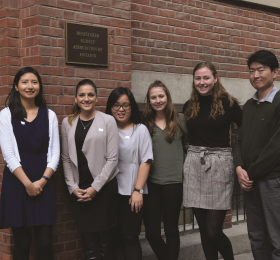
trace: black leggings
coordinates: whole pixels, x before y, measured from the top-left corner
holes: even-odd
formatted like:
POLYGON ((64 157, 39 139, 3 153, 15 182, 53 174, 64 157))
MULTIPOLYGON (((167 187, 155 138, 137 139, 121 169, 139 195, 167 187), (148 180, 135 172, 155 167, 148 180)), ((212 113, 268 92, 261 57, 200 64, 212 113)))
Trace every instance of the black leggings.
POLYGON ((113 260, 142 260, 142 251, 138 235, 121 235, 117 233, 114 234, 113 253, 113 260))
POLYGON ((206 260, 218 260, 218 251, 223 256, 224 260, 234 260, 234 257, 231 243, 229 239, 223 232, 223 224, 227 210, 212 210, 197 208, 192 208, 198 224, 200 232, 202 245, 206 260))
MULTIPOLYGON (((35 226, 34 229, 35 237, 35 241, 37 253, 37 258, 41 260, 53 260, 54 258, 52 246, 52 234, 53 226, 44 225, 42 226, 35 226)), ((12 227, 15 244, 14 252, 13 256, 13 260, 29 260, 29 255, 32 239, 32 227, 12 227)))
POLYGON ((174 184, 161 185, 148 182, 148 189, 149 193, 147 197, 146 201, 144 201, 145 205, 144 216, 146 235, 148 241, 155 254, 159 260, 177 260, 179 256, 180 244, 180 240, 178 227, 178 223, 180 211, 182 200, 183 191, 183 187, 182 183, 174 184), (164 229, 166 237, 166 243, 163 239, 161 235, 161 221, 163 217, 164 229))

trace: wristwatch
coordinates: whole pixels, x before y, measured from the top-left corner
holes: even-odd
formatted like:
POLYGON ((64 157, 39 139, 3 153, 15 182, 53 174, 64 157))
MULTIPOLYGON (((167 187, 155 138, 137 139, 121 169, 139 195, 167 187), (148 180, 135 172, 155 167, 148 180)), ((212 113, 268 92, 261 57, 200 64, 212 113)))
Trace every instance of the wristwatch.
POLYGON ((143 189, 140 189, 134 188, 134 191, 136 191, 140 193, 141 194, 143 194, 143 189))

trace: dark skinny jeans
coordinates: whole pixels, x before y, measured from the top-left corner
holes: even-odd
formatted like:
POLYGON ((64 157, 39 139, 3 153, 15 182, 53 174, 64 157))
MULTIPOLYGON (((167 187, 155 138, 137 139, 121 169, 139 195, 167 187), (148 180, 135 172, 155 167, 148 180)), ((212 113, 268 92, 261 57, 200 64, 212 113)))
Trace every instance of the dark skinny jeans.
POLYGON ((159 260, 177 260, 179 256, 180 244, 180 240, 178 227, 178 223, 182 200, 183 192, 183 187, 182 183, 162 185, 157 184, 148 182, 148 191, 149 193, 144 203, 145 203, 144 219, 145 225, 146 237, 149 243, 155 254, 159 260), (161 222, 163 218, 164 229, 166 237, 166 243, 163 239, 161 235, 161 222))

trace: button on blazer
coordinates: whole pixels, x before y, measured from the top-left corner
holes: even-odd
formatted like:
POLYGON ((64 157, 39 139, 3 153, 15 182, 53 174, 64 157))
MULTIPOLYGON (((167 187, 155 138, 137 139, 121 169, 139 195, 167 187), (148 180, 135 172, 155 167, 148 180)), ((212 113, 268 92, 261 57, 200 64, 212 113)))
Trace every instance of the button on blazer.
MULTIPOLYGON (((114 178, 119 171, 117 167, 118 161, 119 138, 118 131, 115 119, 111 116, 98 111, 96 111, 95 117, 86 136, 82 149, 88 163, 88 166, 94 180, 91 186, 98 192, 105 184, 114 178)), ((75 138, 75 133, 79 116, 72 121, 72 125, 69 124, 67 116, 63 121, 61 126, 62 146, 62 158, 65 180, 71 195, 75 189, 79 188, 79 177, 77 156, 75 138)))

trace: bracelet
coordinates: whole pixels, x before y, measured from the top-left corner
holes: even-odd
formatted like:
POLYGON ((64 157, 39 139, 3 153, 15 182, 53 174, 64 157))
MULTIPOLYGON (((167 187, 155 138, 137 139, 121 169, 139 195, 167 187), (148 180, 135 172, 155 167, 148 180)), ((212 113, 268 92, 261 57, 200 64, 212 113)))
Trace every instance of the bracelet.
POLYGON ((42 178, 44 178, 48 183, 49 179, 48 177, 43 175, 42 178))

